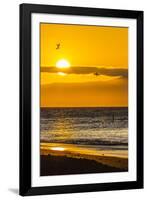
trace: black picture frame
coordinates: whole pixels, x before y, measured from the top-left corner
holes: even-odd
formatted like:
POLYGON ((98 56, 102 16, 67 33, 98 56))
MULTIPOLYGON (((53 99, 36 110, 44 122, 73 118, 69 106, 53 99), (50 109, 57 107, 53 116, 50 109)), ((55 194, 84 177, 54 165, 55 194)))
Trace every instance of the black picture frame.
POLYGON ((20 163, 19 170, 20 168, 19 181, 19 194, 23 196, 32 195, 54 194, 65 193, 88 192, 100 191, 132 189, 136 189, 143 188, 143 11, 119 10, 109 9, 89 8, 61 6, 47 5, 21 4, 20 7, 20 163), (85 16, 94 16, 123 18, 136 19, 137 21, 137 125, 136 123, 137 129, 137 180, 135 181, 122 182, 108 183, 102 183, 86 184, 78 185, 56 186, 34 187, 31 186, 31 91, 31 26, 31 13, 42 13, 63 14, 85 16))

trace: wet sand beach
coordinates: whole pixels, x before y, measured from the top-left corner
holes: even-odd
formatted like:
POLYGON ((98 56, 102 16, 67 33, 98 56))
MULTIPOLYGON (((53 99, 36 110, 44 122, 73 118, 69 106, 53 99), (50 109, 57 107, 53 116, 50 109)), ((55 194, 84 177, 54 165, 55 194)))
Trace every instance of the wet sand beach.
POLYGON ((97 150, 89 148, 79 145, 51 143, 43 143, 42 141, 40 148, 40 174, 41 176, 54 175, 77 174, 89 173, 120 172, 127 171, 128 169, 128 158, 127 151, 111 150, 97 150))

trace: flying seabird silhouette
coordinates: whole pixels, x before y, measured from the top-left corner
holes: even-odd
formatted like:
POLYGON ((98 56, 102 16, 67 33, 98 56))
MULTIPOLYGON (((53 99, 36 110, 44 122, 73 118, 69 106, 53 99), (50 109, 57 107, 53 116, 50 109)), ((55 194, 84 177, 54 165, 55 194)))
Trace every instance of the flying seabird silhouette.
POLYGON ((100 74, 97 72, 95 72, 94 75, 97 76, 100 74))
POLYGON ((60 43, 56 44, 56 49, 57 51, 60 47, 60 43))

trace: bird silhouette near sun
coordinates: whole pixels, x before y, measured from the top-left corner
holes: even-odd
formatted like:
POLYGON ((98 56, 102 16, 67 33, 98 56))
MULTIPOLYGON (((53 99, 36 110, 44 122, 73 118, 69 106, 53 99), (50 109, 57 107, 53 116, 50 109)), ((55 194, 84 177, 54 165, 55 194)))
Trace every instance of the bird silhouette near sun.
POLYGON ((60 49, 60 43, 59 43, 57 44, 56 45, 56 50, 60 49))

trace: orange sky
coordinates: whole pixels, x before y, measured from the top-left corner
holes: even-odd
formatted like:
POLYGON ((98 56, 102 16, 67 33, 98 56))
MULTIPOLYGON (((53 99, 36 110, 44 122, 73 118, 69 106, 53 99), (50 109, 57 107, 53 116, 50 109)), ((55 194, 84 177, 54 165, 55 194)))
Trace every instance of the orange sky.
POLYGON ((72 25, 50 24, 40 24, 40 45, 41 49, 40 53, 41 71, 41 107, 88 107, 99 106, 97 107, 106 106, 128 106, 128 32, 128 28, 104 27, 94 26, 72 25), (69 63, 70 67, 66 69, 62 68, 57 68, 57 62, 61 60, 62 58, 69 63), (58 43, 60 43, 59 49, 56 49, 58 43))

